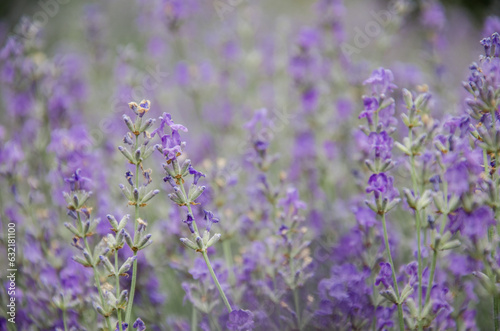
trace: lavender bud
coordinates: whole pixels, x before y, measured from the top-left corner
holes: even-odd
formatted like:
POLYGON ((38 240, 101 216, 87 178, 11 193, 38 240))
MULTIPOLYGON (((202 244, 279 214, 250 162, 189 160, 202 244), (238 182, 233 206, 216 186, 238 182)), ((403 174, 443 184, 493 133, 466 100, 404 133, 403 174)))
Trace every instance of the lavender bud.
POLYGON ((107 234, 105 238, 105 240, 109 248, 110 247, 111 249, 115 249, 116 245, 116 238, 111 234, 107 234))
POLYGON ((108 270, 110 274, 115 275, 115 271, 114 267, 106 256, 100 255, 99 257, 101 261, 104 265, 107 270, 108 270))
POLYGON ((141 202, 141 204, 143 204, 149 201, 161 191, 157 190, 153 190, 149 192, 144 196, 144 197, 141 202))
POLYGON ((133 200, 133 197, 129 189, 124 186, 125 185, 119 184, 119 186, 122 192, 127 199, 131 201, 133 200))
POLYGON ((472 88, 472 84, 468 82, 462 82, 462 85, 469 93, 474 94, 474 90, 472 88))
POLYGON ((198 246, 193 242, 187 238, 180 238, 180 241, 188 248, 192 249, 196 251, 198 250, 198 246))
POLYGON ((116 301, 116 307, 124 309, 126 306, 128 299, 128 292, 127 290, 123 290, 120 294, 120 295, 116 301))
POLYGON ((132 139, 132 137, 130 133, 131 132, 126 132, 128 133, 124 136, 123 141, 124 143, 132 146, 134 143, 132 139))
POLYGON ((84 252, 83 250, 83 254, 87 263, 92 266, 94 265, 93 260, 92 262, 92 258, 89 253, 85 250, 84 252))
POLYGON ((142 159, 145 160, 153 153, 154 149, 153 147, 148 147, 150 148, 147 148, 143 154, 142 159))
POLYGON ((128 215, 123 216, 119 223, 118 227, 117 228, 118 231, 122 230, 123 229, 124 229, 130 218, 130 215, 126 214, 128 215))
POLYGON ((434 203, 438 211, 442 213, 443 212, 445 211, 444 205, 444 201, 442 195, 438 192, 433 195, 433 197, 434 203))
POLYGON ((108 309, 111 308, 116 308, 116 300, 117 302, 115 295, 110 291, 106 290, 102 291, 104 292, 105 299, 108 304, 108 309))
POLYGON ((73 256, 72 259, 76 262, 84 266, 85 267, 91 267, 92 265, 88 263, 88 261, 84 259, 79 256, 73 256))
POLYGON ((180 165, 179 167, 179 163, 177 159, 174 159, 172 162, 173 167, 175 175, 178 176, 178 175, 182 175, 180 165))
POLYGON ((125 241, 130 248, 133 249, 134 246, 132 240, 131 236, 124 230, 122 231, 124 231, 124 235, 125 241))
MULTIPOLYGON (((386 210, 387 205, 389 201, 388 198, 384 198, 382 201, 381 205, 379 206, 379 210, 384 211, 386 210)), ((377 201, 379 200, 378 198, 377 201)))
POLYGON ((411 126, 411 122, 407 115, 403 113, 402 115, 401 113, 401 117, 405 126, 409 127, 411 126))
POLYGON ((95 308, 97 312, 103 316, 106 316, 106 312, 101 308, 103 307, 97 306, 95 308))
POLYGON ((381 297, 382 296, 389 301, 395 304, 398 304, 398 300, 392 288, 391 286, 391 288, 380 292, 381 297))
POLYGON ((124 114, 123 117, 123 119, 127 126, 129 130, 133 133, 136 131, 132 122, 131 118, 129 116, 124 114))
MULTIPOLYGON (((442 237, 435 229, 433 232, 434 238, 434 242, 432 246, 433 251, 438 249, 440 244, 441 244, 443 238, 442 237)), ((445 238, 445 240, 444 243, 446 240, 445 238)))
POLYGON ((84 250, 84 249, 81 245, 79 241, 79 238, 78 237, 74 237, 72 241, 71 245, 75 247, 83 252, 84 250))
POLYGON ((127 272, 131 267, 133 263, 137 258, 137 256, 132 256, 127 259, 119 269, 118 274, 123 274, 127 272))
POLYGON ((215 234, 214 234, 207 243, 206 246, 207 248, 212 246, 217 243, 220 239, 221 238, 221 234, 217 233, 215 234))
POLYGON ((456 240, 450 241, 442 245, 440 248, 441 251, 453 249, 457 248, 461 246, 461 242, 457 239, 456 240))
POLYGON ((431 192, 430 190, 426 190, 418 200, 416 205, 416 209, 419 210, 421 210, 427 207, 431 202, 431 192))
POLYGON ((387 213, 393 209, 401 200, 402 199, 396 198, 395 200, 394 198, 391 202, 390 201, 387 205, 385 209, 385 213, 387 213))
POLYGON ((83 237, 83 235, 81 235, 79 231, 71 224, 66 222, 65 224, 64 222, 64 226, 76 236, 79 237, 83 237))
POLYGON ((455 211, 459 206, 460 204, 460 200, 459 196, 455 195, 452 195, 449 201, 448 206, 449 204, 449 210, 447 211, 451 212, 455 211))
POLYGON ((430 229, 434 229, 435 227, 435 219, 432 215, 428 215, 427 220, 428 226, 430 229))
POLYGON ((203 241, 201 237, 197 236, 196 239, 196 243, 200 250, 201 249, 202 251, 206 249, 205 248, 203 241))
POLYGON ((178 195, 172 194, 168 194, 167 197, 175 203, 179 205, 185 205, 185 203, 176 196, 178 195))
MULTIPOLYGON (((135 121, 134 126, 135 128, 139 128, 143 126, 142 125, 143 120, 142 116, 138 116, 135 121)), ((136 132, 136 134, 139 134, 139 132, 136 132)))
POLYGON ((391 170, 394 166, 394 162, 390 159, 388 159, 384 161, 384 162, 381 166, 379 172, 385 172, 391 170))
POLYGON ((147 130, 154 124, 155 120, 150 118, 151 119, 149 119, 141 126, 140 131, 141 132, 143 132, 147 130))
POLYGON ((139 198, 139 190, 136 188, 134 188, 133 193, 133 200, 136 202, 138 202, 139 198))
POLYGON ((428 93, 423 93, 419 95, 418 95, 416 99, 415 100, 415 106, 417 109, 421 109, 425 107, 430 99, 431 95, 428 93))
POLYGON ((67 212, 68 213, 66 214, 75 220, 79 219, 78 218, 76 211, 72 210, 68 210, 67 212))
POLYGON ((206 245, 210 238, 210 232, 208 230, 204 230, 202 240, 203 238, 203 243, 206 245))
POLYGON ((85 236, 89 233, 90 227, 91 222, 89 221, 88 221, 84 223, 83 231, 82 231, 84 236, 85 236))
POLYGON ((491 137, 488 132, 486 128, 483 126, 481 126, 477 128, 477 129, 482 140, 488 145, 492 145, 492 141, 491 137))
POLYGON ((106 216, 109 222, 112 227, 112 229, 116 231, 118 228, 118 223, 114 216, 109 214, 106 216))
POLYGON ((190 194, 189 201, 190 202, 195 202, 197 198, 201 196, 201 194, 205 191, 206 187, 204 186, 200 186, 202 187, 196 187, 196 189, 194 190, 190 189, 189 196, 190 194), (192 195, 191 193, 192 191, 192 195))
POLYGON ((183 164, 180 172, 183 177, 187 175, 189 171, 189 169, 191 165, 191 161, 190 159, 186 159, 183 164))
POLYGON ((430 316, 432 305, 433 307, 432 302, 428 302, 424 307, 421 312, 420 314, 421 318, 428 318, 428 316, 430 316))
POLYGON ((413 299, 411 297, 406 300, 406 303, 409 309, 412 316, 418 316, 419 313, 415 303, 413 299))
POLYGON ((403 98, 405 102, 407 108, 409 109, 412 107, 413 103, 413 98, 411 92, 404 88, 402 90, 403 98))
POLYGON ((128 159, 130 163, 135 164, 135 161, 130 152, 128 149, 121 146, 118 147, 118 148, 121 153, 128 159))
POLYGON ((141 162, 142 161, 141 156, 141 150, 140 148, 136 150, 135 153, 135 159, 137 163, 136 164, 141 162))
POLYGON ((146 248, 152 244, 153 242, 154 241, 151 240, 147 241, 144 245, 140 245, 138 248, 138 250, 142 250, 146 248))
MULTIPOLYGON (((405 146, 398 142, 395 142, 394 145, 404 153, 409 156, 413 154, 411 153, 409 148, 406 146, 405 146)), ((405 140, 404 138, 403 142, 405 140)))
POLYGON ((376 205, 371 201, 365 200, 365 204, 373 211, 376 213, 378 213, 378 209, 376 205))
POLYGON ((416 200, 412 193, 409 189, 405 188, 404 190, 403 188, 403 192, 407 201, 407 202, 410 207, 410 208, 415 209, 416 207, 416 200))
POLYGON ((374 173, 378 172, 375 169, 374 165, 372 161, 367 159, 366 161, 365 159, 365 164, 370 171, 374 173))
POLYGON ((139 114, 138 110, 139 106, 136 102, 132 102, 128 103, 130 109, 137 115, 139 114))
POLYGON ((177 198, 183 203, 181 204, 186 204, 187 202, 186 203, 186 198, 183 193, 181 189, 180 190, 177 186, 173 188, 176 196, 177 196, 177 198))
POLYGON ((143 238, 139 240, 136 246, 137 247, 140 249, 140 247, 142 247, 144 245, 148 242, 152 235, 150 234, 147 235, 143 237, 143 238))
POLYGON ((172 176, 168 175, 167 176, 163 178, 164 182, 168 182, 173 188, 174 186, 175 188, 176 184, 172 176))
POLYGON ((75 195, 74 193, 73 198, 73 203, 75 208, 77 209, 80 207, 79 200, 79 199, 76 193, 75 195))
POLYGON ((125 231, 123 228, 118 234, 116 237, 115 248, 118 249, 122 248, 125 238, 125 231))
POLYGON ((423 147, 425 141, 427 137, 427 134, 423 134, 419 136, 416 141, 412 144, 412 148, 413 150, 417 150, 423 147))

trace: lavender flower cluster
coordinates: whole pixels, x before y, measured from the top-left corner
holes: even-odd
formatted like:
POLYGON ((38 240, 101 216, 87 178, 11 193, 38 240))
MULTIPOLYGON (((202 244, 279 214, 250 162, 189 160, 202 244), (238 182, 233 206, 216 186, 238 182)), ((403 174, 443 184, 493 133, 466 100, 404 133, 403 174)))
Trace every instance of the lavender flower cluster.
POLYGON ((295 12, 282 0, 279 6, 241 1, 137 0, 128 6, 116 1, 69 4, 54 0, 46 0, 34 14, 23 17, 11 30, 0 21, 0 221, 0 273, 5 291, 0 291, 0 330, 139 330, 500 330, 500 17, 489 15, 478 29, 465 10, 435 0, 376 2, 330 0, 297 3, 295 12))

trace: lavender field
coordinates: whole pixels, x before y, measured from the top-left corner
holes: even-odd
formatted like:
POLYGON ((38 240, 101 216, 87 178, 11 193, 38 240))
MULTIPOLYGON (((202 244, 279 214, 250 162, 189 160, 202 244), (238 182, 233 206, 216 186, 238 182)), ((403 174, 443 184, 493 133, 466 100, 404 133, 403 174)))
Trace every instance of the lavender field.
POLYGON ((224 331, 273 330, 500 330, 500 44, 500 2, 420 0, 363 1, 359 0, 260 0, 115 0, 97 1, 43 0, 5 3, 0 6, 0 274, 0 331, 70 330, 107 331, 182 330, 224 331))

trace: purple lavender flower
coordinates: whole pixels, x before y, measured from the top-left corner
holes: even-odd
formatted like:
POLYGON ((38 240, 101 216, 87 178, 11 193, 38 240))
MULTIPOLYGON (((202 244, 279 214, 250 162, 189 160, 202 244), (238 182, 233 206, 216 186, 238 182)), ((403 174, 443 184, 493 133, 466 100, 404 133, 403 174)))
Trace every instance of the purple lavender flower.
POLYGON ((378 99, 374 97, 363 97, 363 101, 364 109, 360 114, 358 118, 360 119, 363 118, 367 118, 368 122, 372 124, 373 118, 373 114, 378 110, 379 104, 378 99))
POLYGON ((375 95, 384 95, 398 87, 393 83, 394 77, 391 71, 387 69, 382 68, 378 68, 372 72, 371 76, 362 83, 362 84, 371 86, 372 92, 375 95))
POLYGON ((390 287, 392 282, 392 281, 391 277, 392 273, 391 267, 389 263, 382 262, 381 264, 380 262, 380 270, 378 275, 375 280, 375 286, 377 286, 381 284, 386 288, 390 287))
POLYGON ((299 192, 294 188, 288 188, 286 198, 281 199, 278 204, 284 207, 284 210, 293 214, 296 214, 299 210, 300 209, 304 209, 307 207, 306 203, 299 199, 299 192))
POLYGON ((243 331, 252 330, 254 326, 254 316, 252 312, 248 310, 239 309, 237 310, 233 310, 229 315, 226 325, 227 329, 233 331, 243 331))
POLYGON ((385 161, 386 160, 391 158, 393 145, 393 140, 386 131, 383 131, 379 133, 371 132, 368 137, 368 141, 371 147, 374 152, 374 157, 385 161))
POLYGON ((137 329, 137 331, 144 331, 146 330, 146 326, 144 322, 139 318, 136 318, 138 319, 134 322, 133 327, 137 329))
POLYGON ((220 220, 216 217, 214 215, 211 211, 203 210, 205 215, 204 216, 204 220, 205 220, 207 224, 206 227, 206 231, 209 231, 210 233, 210 230, 213 224, 218 223, 219 223, 220 220))
POLYGON ((385 193, 388 189, 388 186, 389 182, 387 177, 385 173, 381 173, 379 174, 375 174, 371 175, 368 181, 368 185, 366 189, 366 193, 369 193, 374 192, 375 196, 379 197, 381 193, 385 193))
POLYGON ((190 165, 189 168, 189 173, 194 176, 193 183, 195 185, 197 185, 199 180, 201 177, 205 177, 205 174, 196 170, 190 165))

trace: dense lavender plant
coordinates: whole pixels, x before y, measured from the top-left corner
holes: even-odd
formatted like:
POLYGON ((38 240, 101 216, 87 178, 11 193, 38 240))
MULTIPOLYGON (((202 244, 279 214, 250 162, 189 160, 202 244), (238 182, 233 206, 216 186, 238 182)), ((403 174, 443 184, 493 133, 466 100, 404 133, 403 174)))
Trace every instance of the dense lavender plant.
MULTIPOLYGON (((493 298, 493 315, 495 331, 500 329, 500 301, 497 288, 497 251, 499 230, 500 212, 499 200, 500 194, 500 185, 498 171, 498 162, 500 155, 500 124, 497 106, 499 101, 500 87, 498 83, 500 58, 500 34, 496 32, 489 37, 482 39, 481 43, 484 47, 485 55, 481 56, 479 64, 473 63, 470 67, 470 74, 468 82, 464 82, 464 86, 473 98, 467 100, 468 110, 468 116, 463 119, 475 144, 475 148, 482 149, 483 155, 484 177, 477 184, 477 188, 482 193, 480 202, 486 206, 475 209, 469 203, 463 206, 468 209, 468 214, 481 213, 482 229, 488 228, 487 234, 490 247, 477 247, 486 251, 482 254, 485 264, 486 274, 476 273, 493 298), (487 205, 491 211, 484 209, 487 205)), ((478 240, 485 233, 479 231, 471 235, 473 242, 479 244, 478 240)))
MULTIPOLYGON (((72 260, 86 267, 93 268, 95 285, 98 289, 99 297, 94 303, 95 310, 104 317, 107 329, 111 331, 111 322, 109 317, 111 313, 112 309, 116 308, 117 301, 110 302, 106 292, 103 291, 98 266, 103 259, 101 257, 106 256, 109 252, 109 248, 102 244, 98 244, 92 249, 89 244, 88 237, 92 236, 100 219, 91 219, 91 214, 92 208, 85 206, 92 192, 86 190, 85 184, 89 179, 80 175, 80 170, 77 170, 71 177, 66 179, 71 191, 63 193, 67 204, 68 214, 74 220, 73 223, 65 223, 66 228, 74 235, 73 242, 73 246, 80 250, 82 255, 75 255, 72 260), (83 245, 79 240, 83 238, 83 245)), ((65 301, 61 300, 60 307, 65 315, 67 307, 64 305, 65 301)), ((65 320, 65 330, 67 330, 67 325, 65 320)))
POLYGON ((403 311, 402 306, 411 291, 407 288, 400 292, 397 280, 396 271, 389 244, 386 221, 386 214, 399 203, 399 192, 394 188, 393 177, 387 176, 386 172, 395 166, 391 158, 392 152, 393 140, 390 136, 394 129, 395 120, 393 116, 394 112, 394 99, 387 95, 396 87, 393 83, 393 75, 391 71, 383 68, 379 68, 373 72, 371 76, 363 83, 371 87, 371 95, 363 97, 364 110, 359 117, 367 120, 368 128, 361 128, 368 136, 368 142, 371 146, 369 159, 365 160, 365 164, 372 173, 366 187, 366 193, 373 193, 373 199, 365 201, 372 211, 381 216, 384 235, 384 241, 390 268, 390 274, 392 278, 392 286, 387 286, 387 290, 380 292, 382 296, 397 306, 400 330, 404 330, 403 311))
MULTIPOLYGON (((150 129, 155 121, 154 119, 144 119, 144 115, 150 110, 150 100, 143 100, 138 104, 134 102, 129 103, 129 107, 134 113, 136 117, 134 123, 128 115, 123 114, 123 119, 129 131, 123 138, 123 142, 128 145, 133 146, 132 152, 126 147, 119 146, 118 149, 125 157, 129 163, 135 165, 135 173, 127 171, 125 175, 130 188, 120 183, 120 188, 123 194, 128 200, 128 205, 134 206, 133 236, 124 230, 127 218, 122 219, 119 224, 111 215, 108 218, 116 235, 115 242, 120 244, 114 246, 115 254, 115 276, 117 279, 116 285, 118 294, 119 284, 118 276, 126 271, 122 272, 121 268, 117 270, 118 249, 124 240, 133 252, 133 257, 128 259, 124 265, 128 265, 133 264, 132 278, 131 283, 129 300, 126 306, 126 311, 124 322, 127 326, 131 324, 132 314, 137 276, 137 253, 152 244, 151 234, 146 234, 147 222, 140 218, 140 208, 146 207, 150 200, 159 193, 159 190, 149 190, 148 185, 152 183, 151 173, 151 169, 144 169, 144 162, 155 151, 153 146, 148 146, 151 136, 147 130, 150 129), (143 177, 143 183, 140 182, 140 177, 143 177)), ((119 324, 120 331, 121 331, 121 315, 118 310, 119 324)), ((113 242, 111 237, 109 243, 113 242)))
MULTIPOLYGON (((173 190, 167 197, 180 207, 186 207, 188 212, 184 221, 191 233, 191 238, 179 238, 184 246, 202 254, 205 264, 209 271, 210 275, 229 314, 229 320, 226 326, 231 330, 236 330, 245 329, 251 326, 252 317, 251 312, 239 309, 233 310, 216 274, 208 256, 208 249, 219 241, 221 234, 217 233, 212 236, 210 232, 213 224, 219 223, 219 219, 210 211, 204 210, 204 218, 206 225, 205 229, 201 235, 191 206, 199 204, 195 201, 202 195, 206 188, 198 184, 201 177, 206 175, 198 171, 192 166, 190 159, 185 159, 181 164, 180 157, 182 156, 186 143, 181 140, 179 131, 187 132, 187 128, 183 125, 174 123, 170 114, 164 113, 160 120, 160 125, 152 134, 152 136, 158 135, 161 140, 161 144, 155 145, 164 157, 167 162, 162 165, 167 174, 164 181, 169 183, 173 190), (192 175, 192 183, 188 190, 185 189, 185 179, 192 175), (166 126, 168 131, 165 133, 166 126)), ((190 289, 186 288, 187 292, 190 293, 190 289)))

